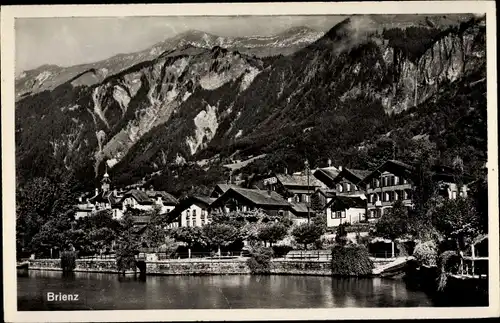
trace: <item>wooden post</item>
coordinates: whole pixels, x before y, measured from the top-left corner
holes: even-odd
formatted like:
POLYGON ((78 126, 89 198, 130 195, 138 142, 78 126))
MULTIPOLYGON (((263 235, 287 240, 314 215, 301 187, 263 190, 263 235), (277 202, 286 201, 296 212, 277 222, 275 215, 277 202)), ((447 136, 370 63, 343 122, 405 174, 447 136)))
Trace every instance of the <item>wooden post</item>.
POLYGON ((395 245, 393 240, 391 240, 391 246, 392 258, 396 257, 395 256, 395 245))
POLYGON ((475 245, 470 246, 473 248, 471 248, 472 254, 472 276, 474 276, 475 272, 475 265, 474 267, 475 259, 474 261, 475 257, 475 245))

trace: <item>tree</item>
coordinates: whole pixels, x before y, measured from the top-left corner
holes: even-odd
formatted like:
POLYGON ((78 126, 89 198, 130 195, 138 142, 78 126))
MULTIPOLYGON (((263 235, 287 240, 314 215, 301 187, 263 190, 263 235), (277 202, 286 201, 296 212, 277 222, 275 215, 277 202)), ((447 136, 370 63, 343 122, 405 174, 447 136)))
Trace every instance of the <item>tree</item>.
POLYGON ((298 243, 304 244, 304 248, 307 249, 307 245, 314 242, 322 236, 325 232, 325 230, 322 226, 312 223, 306 223, 298 226, 293 229, 292 234, 294 236, 298 243))
POLYGON ((408 212, 402 201, 398 200, 393 205, 389 212, 383 215, 376 224, 376 231, 379 236, 386 238, 391 240, 392 250, 392 257, 394 257, 394 243, 396 239, 406 234, 410 233, 410 227, 408 212))
POLYGON ((265 242, 269 242, 272 248, 272 244, 282 239, 286 236, 287 232, 287 228, 282 224, 278 222, 279 223, 272 223, 268 224, 261 228, 258 234, 258 238, 263 241, 265 242))
POLYGON ((436 208, 433 217, 432 222, 438 231, 440 231, 446 238, 450 238, 455 240, 458 250, 463 250, 478 234, 482 233, 480 218, 477 213, 472 200, 469 198, 457 197, 457 199, 452 199, 444 200, 440 206, 436 208))
POLYGON ((325 211, 324 210, 325 203, 323 203, 319 195, 319 193, 315 192, 317 193, 312 194, 311 201, 311 207, 313 211, 317 214, 321 214, 325 211))
MULTIPOLYGON (((16 188, 16 246, 17 251, 32 251, 29 247, 37 247, 32 240, 48 222, 59 217, 64 218, 71 218, 74 214, 73 204, 76 199, 76 190, 77 186, 72 177, 69 175, 60 178, 37 177, 16 188)), ((48 231, 48 228, 43 229, 48 231)))
POLYGON ((237 229, 233 226, 226 224, 220 224, 212 223, 202 227, 204 235, 208 242, 212 246, 217 246, 219 256, 221 254, 220 247, 223 246, 227 246, 235 241, 239 238, 239 233, 237 229))
POLYGON ((186 243, 188 247, 189 257, 190 259, 191 255, 191 249, 195 243, 204 244, 205 241, 204 236, 204 231, 199 227, 180 227, 173 231, 172 235, 175 240, 186 243))

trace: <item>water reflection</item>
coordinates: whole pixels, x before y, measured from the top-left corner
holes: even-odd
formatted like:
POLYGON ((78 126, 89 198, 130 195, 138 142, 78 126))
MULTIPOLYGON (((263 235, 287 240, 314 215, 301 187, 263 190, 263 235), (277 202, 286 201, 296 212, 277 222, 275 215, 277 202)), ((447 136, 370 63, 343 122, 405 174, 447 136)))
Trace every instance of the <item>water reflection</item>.
POLYGON ((376 278, 338 278, 315 276, 261 276, 239 275, 217 276, 158 276, 103 274, 95 273, 75 273, 71 275, 64 275, 59 272, 32 271, 18 274, 18 310, 45 310, 63 309, 53 304, 48 304, 43 299, 43 293, 51 290, 70 293, 78 291, 84 294, 85 302, 75 309, 202 309, 255 308, 329 308, 352 307, 394 307, 432 306, 430 299, 422 292, 408 290, 402 281, 376 278))

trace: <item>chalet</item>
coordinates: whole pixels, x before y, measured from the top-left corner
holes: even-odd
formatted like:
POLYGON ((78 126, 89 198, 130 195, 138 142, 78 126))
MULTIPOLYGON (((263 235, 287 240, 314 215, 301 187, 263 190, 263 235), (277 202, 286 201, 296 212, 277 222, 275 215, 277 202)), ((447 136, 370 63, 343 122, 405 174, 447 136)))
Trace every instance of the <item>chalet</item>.
POLYGON ((256 187, 262 190, 269 190, 274 191, 288 200, 288 202, 301 203, 310 203, 310 195, 318 188, 325 186, 312 175, 308 175, 302 172, 298 173, 288 174, 274 174, 261 179, 256 185, 256 187))
POLYGON ((219 197, 226 192, 229 188, 234 187, 240 187, 234 184, 216 184, 213 190, 210 195, 211 198, 217 198, 219 197))
POLYGON ((301 225, 299 224, 307 223, 314 215, 314 214, 313 210, 309 208, 307 203, 302 203, 290 202, 291 208, 290 210, 291 214, 290 218, 293 222, 294 224, 301 225))
POLYGON ((160 206, 160 213, 167 213, 172 211, 179 202, 175 197, 164 191, 155 191, 152 187, 148 190, 142 189, 134 189, 130 190, 123 194, 121 200, 122 206, 124 211, 129 208, 138 210, 149 211, 153 210, 156 206, 160 206))
POLYGON ((336 195, 359 196, 365 197, 365 193, 363 187, 356 185, 363 180, 367 176, 372 173, 371 171, 339 167, 340 173, 334 178, 332 183, 335 185, 335 189, 336 195))
POLYGON ((368 219, 377 219, 392 208, 392 204, 398 200, 402 201, 405 206, 412 207, 412 196, 413 186, 411 180, 413 177, 414 170, 413 166, 407 164, 396 160, 390 160, 384 163, 361 181, 358 186, 364 186, 367 200, 368 213, 367 215, 368 219))
POLYGON ((248 211, 260 209, 270 215, 289 215, 291 207, 290 203, 288 202, 276 192, 271 190, 248 189, 232 187, 216 200, 212 203, 211 207, 215 210, 226 213, 234 211, 248 211))
POLYGON ((211 204, 217 199, 206 196, 192 196, 182 201, 169 213, 168 222, 168 228, 187 227, 200 227, 210 223, 211 219, 210 213, 211 209, 211 204))
POLYGON ((355 196, 334 196, 328 203, 325 207, 328 227, 334 227, 338 226, 343 223, 348 223, 352 224, 365 221, 367 206, 367 201, 361 197, 355 196))
POLYGON ((168 193, 164 191, 156 191, 153 187, 149 187, 151 188, 146 192, 149 198, 153 200, 155 204, 160 206, 161 208, 160 213, 168 213, 172 211, 179 203, 179 202, 175 197, 168 193))
POLYGON ((335 189, 337 184, 335 180, 341 171, 337 168, 333 166, 327 166, 329 167, 319 168, 313 171, 312 174, 315 178, 323 184, 323 186, 329 189, 335 189))
MULTIPOLYGON (((416 170, 414 166, 395 160, 389 160, 384 163, 358 183, 358 186, 364 187, 368 204, 368 219, 375 219, 388 212, 394 202, 400 200, 406 207, 413 207, 412 195, 414 187, 413 181, 416 170)), ((431 175, 433 179, 437 184, 441 195, 446 198, 455 198, 459 195, 466 196, 467 192, 467 185, 458 186, 456 173, 452 168, 440 166, 431 167, 431 175)), ((462 176, 465 183, 471 179, 467 174, 462 176)))

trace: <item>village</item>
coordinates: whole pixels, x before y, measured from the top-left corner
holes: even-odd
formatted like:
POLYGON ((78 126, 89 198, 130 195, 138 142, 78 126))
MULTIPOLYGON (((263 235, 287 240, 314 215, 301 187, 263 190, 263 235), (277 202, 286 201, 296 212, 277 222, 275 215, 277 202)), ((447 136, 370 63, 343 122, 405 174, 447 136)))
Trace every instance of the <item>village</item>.
MULTIPOLYGON (((150 213, 155 210, 164 216, 161 225, 164 230, 189 227, 202 227, 214 222, 213 214, 233 214, 249 212, 260 212, 275 218, 288 219, 295 227, 310 223, 313 218, 321 217, 326 225, 325 236, 334 238, 339 227, 348 226, 355 229, 348 230, 347 239, 353 242, 361 236, 366 236, 373 231, 376 223, 384 215, 390 213, 395 202, 410 210, 414 207, 415 167, 396 160, 388 160, 372 171, 332 166, 329 159, 325 167, 310 169, 306 160, 303 171, 288 173, 286 169, 281 173, 272 173, 252 177, 248 182, 228 179, 226 183, 216 184, 210 195, 193 195, 180 200, 168 192, 155 190, 152 186, 127 189, 113 188, 107 169, 101 181, 102 185, 90 196, 81 196, 76 207, 75 219, 80 219, 104 210, 110 210, 114 219, 120 220, 127 211, 134 210, 133 220, 135 231, 139 233, 151 220, 150 213)), ((454 168, 440 166, 431 168, 432 180, 437 184, 438 195, 444 199, 452 200, 458 197, 467 197, 469 189, 468 184, 474 181, 471 177, 463 174, 459 178, 454 168)), ((398 252, 392 241, 379 236, 372 239, 373 243, 389 244, 386 247, 373 252, 375 257, 394 258, 398 252)))

